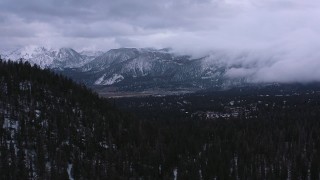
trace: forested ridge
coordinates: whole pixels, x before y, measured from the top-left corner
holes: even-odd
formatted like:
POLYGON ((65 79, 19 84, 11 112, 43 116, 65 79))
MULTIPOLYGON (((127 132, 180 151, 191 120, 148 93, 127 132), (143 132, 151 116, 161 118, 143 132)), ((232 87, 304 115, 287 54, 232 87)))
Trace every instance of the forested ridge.
POLYGON ((180 96, 150 98, 153 103, 146 103, 141 99, 137 98, 109 101, 100 97, 82 85, 75 84, 72 80, 56 74, 47 69, 43 70, 27 63, 4 61, 0 61, 0 179, 320 179, 320 95, 316 92, 291 96, 249 96, 241 94, 219 94, 211 96, 207 95, 191 95, 187 98, 180 96), (209 115, 220 111, 225 114, 236 111, 241 107, 248 111, 239 111, 236 116, 209 118, 208 113, 199 112, 207 107, 211 108, 209 115), (115 105, 119 106, 133 113, 125 113, 117 109, 115 105), (232 104, 232 108, 226 108, 226 103, 232 104), (204 101, 210 97, 215 101, 204 101), (181 107, 180 103, 185 103, 185 107, 181 107), (171 104, 179 106, 175 109, 171 104), (192 105, 197 100, 199 104, 192 105), (163 105, 168 105, 167 110, 163 105))
POLYGON ((111 177, 116 170, 112 170, 115 162, 114 157, 116 151, 119 143, 122 139, 122 135, 126 128, 128 117, 111 106, 108 102, 89 90, 84 86, 75 84, 73 81, 62 76, 53 73, 49 70, 43 70, 36 66, 21 62, 17 63, 13 62, 0 61, 0 131, 1 139, 0 143, 1 163, 1 168, 0 179, 65 179, 69 177, 89 179, 95 179, 99 177, 111 177), (67 171, 68 167, 70 170, 69 175, 67 171))

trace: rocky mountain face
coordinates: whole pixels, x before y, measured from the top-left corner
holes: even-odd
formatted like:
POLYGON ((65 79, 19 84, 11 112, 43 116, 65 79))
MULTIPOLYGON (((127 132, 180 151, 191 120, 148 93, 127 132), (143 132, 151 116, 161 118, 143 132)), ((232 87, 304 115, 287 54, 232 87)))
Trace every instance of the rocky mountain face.
POLYGON ((59 69, 80 67, 95 58, 94 55, 85 52, 79 53, 74 50, 70 48, 64 48, 56 49, 34 46, 26 46, 28 47, 21 48, 13 51, 0 53, 4 59, 9 59, 15 61, 21 59, 24 61, 28 61, 32 64, 36 64, 43 68, 61 68, 59 69))
POLYGON ((233 67, 224 62, 224 56, 218 53, 213 53, 207 56, 196 58, 186 55, 178 55, 173 53, 168 49, 153 49, 123 48, 110 50, 104 53, 100 51, 98 52, 83 51, 79 53, 70 48, 62 48, 57 50, 51 49, 47 49, 43 47, 27 47, 6 54, 2 53, 2 57, 13 60, 22 59, 33 64, 37 64, 43 68, 50 68, 88 86, 95 88, 115 87, 120 90, 127 91, 141 91, 149 89, 172 89, 195 88, 199 89, 206 88, 222 88, 231 86, 244 84, 245 79, 241 78, 231 78, 226 75, 227 70, 233 67))

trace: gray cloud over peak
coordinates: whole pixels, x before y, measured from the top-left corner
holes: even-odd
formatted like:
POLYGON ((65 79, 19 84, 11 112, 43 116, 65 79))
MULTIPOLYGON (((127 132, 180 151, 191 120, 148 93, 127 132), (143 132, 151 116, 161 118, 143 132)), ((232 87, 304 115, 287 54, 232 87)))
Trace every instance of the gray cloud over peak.
MULTIPOLYGON (((70 47, 80 50, 86 49, 107 50, 111 48, 128 47, 154 47, 158 48, 171 47, 179 53, 190 54, 197 56, 210 53, 214 50, 220 50, 226 52, 252 52, 248 58, 240 62, 246 68, 240 69, 232 68, 228 74, 230 76, 242 76, 255 75, 253 81, 319 81, 320 77, 317 69, 320 69, 320 24, 318 19, 320 15, 320 1, 314 0, 184 0, 161 0, 157 1, 141 0, 58 0, 0 0, 0 49, 14 48, 32 44, 55 47, 70 47), (272 58, 272 63, 266 63, 272 58)), ((229 63, 238 63, 231 59, 229 63)))

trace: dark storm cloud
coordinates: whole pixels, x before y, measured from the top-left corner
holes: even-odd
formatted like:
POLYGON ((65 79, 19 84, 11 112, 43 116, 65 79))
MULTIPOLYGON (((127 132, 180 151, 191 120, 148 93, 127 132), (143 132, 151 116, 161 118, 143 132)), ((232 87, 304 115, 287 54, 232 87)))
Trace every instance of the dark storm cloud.
MULTIPOLYGON (((317 19, 320 15, 320 2, 316 0, 186 0, 161 0, 157 1, 143 0, 0 0, 0 49, 19 46, 25 46, 30 44, 56 47, 67 46, 79 49, 93 49, 106 50, 110 48, 127 47, 171 47, 181 53, 186 53, 200 56, 209 53, 213 50, 222 50, 226 52, 249 52, 250 57, 240 62, 247 68, 237 69, 232 68, 227 74, 231 76, 242 76, 255 75, 253 81, 305 81, 320 80, 317 69, 320 69, 320 50, 320 24, 317 19)), ((240 63, 230 57, 228 63, 240 63)))

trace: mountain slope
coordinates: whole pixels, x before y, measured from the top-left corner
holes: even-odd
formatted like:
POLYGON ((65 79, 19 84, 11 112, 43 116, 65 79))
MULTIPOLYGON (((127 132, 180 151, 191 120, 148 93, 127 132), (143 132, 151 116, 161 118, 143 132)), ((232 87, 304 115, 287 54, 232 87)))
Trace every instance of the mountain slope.
POLYGON ((20 61, 20 63, 0 60, 0 175, 0 179, 172 179, 178 165, 184 171, 193 173, 178 173, 185 176, 199 177, 195 173, 199 168, 193 168, 194 161, 204 144, 204 138, 198 137, 195 131, 189 140, 184 136, 179 133, 194 129, 194 124, 187 122, 180 124, 174 116, 165 121, 137 119, 117 110, 106 101, 83 86, 75 84, 72 80, 56 74, 47 69, 43 70, 36 66, 32 67, 29 63, 20 61), (188 163, 185 167, 179 161, 182 156, 181 162, 188 163), (183 143, 178 143, 183 137, 183 143), (195 141, 190 141, 195 137, 195 141), (189 148, 192 143, 193 148, 189 148))
POLYGON ((50 68, 92 88, 97 89, 112 87, 122 91, 142 91, 152 89, 174 90, 183 89, 198 89, 213 88, 222 89, 222 88, 242 85, 247 83, 247 77, 228 76, 228 71, 236 66, 240 69, 242 65, 229 64, 226 62, 235 62, 240 58, 251 59, 247 56, 235 55, 224 52, 216 51, 206 56, 198 58, 194 58, 186 55, 178 55, 174 53, 169 49, 160 49, 160 50, 149 48, 128 48, 112 49, 105 53, 98 51, 97 52, 83 51, 79 53, 72 49, 68 48, 62 48, 57 50, 40 47, 30 46, 18 50, 3 56, 9 59, 16 59, 23 58, 24 61, 28 61, 32 64, 36 64, 43 68, 50 68))
POLYGON ((1 168, 0 173, 0 179, 65 179, 70 178, 95 179, 103 177, 108 177, 112 178, 112 174, 118 174, 118 170, 112 168, 108 165, 114 163, 111 157, 116 155, 119 144, 116 140, 122 138, 122 129, 128 125, 126 115, 113 108, 106 100, 100 98, 85 87, 76 84, 72 81, 62 76, 57 75, 47 70, 42 70, 36 67, 32 67, 27 63, 21 63, 5 62, 0 60, 0 152, 1 156, 0 163, 1 168), (97 174, 93 167, 97 167, 101 169, 97 174), (88 171, 81 171, 85 169, 88 171))
POLYGON ((32 64, 36 64, 43 68, 60 68, 58 69, 80 67, 94 59, 101 54, 98 52, 81 52, 81 54, 70 48, 65 48, 55 49, 36 46, 28 46, 12 51, 6 52, 2 52, 3 58, 12 60, 17 61, 15 60, 23 59, 23 61, 27 61, 32 64))
POLYGON ((238 78, 236 77, 230 78, 225 74, 232 66, 228 65, 221 54, 217 53, 213 53, 207 56, 200 58, 193 58, 189 56, 177 55, 167 50, 127 48, 121 48, 119 49, 113 49, 96 58, 82 67, 69 69, 67 68, 61 70, 60 72, 74 79, 91 87, 99 89, 105 87, 115 87, 122 91, 142 91, 150 89, 155 89, 159 88, 164 90, 173 89, 194 88, 198 89, 207 88, 216 88, 220 89, 229 86, 234 86, 246 83, 245 79, 238 78))
POLYGON ((4 62, 0 60, 0 179, 195 179, 319 179, 320 165, 320 134, 319 129, 320 87, 318 83, 312 86, 280 85, 252 88, 237 88, 226 91, 204 92, 179 96, 155 97, 119 99, 113 102, 128 111, 137 113, 136 119, 121 112, 83 86, 76 84, 72 81, 47 69, 42 70, 27 63, 4 62))

